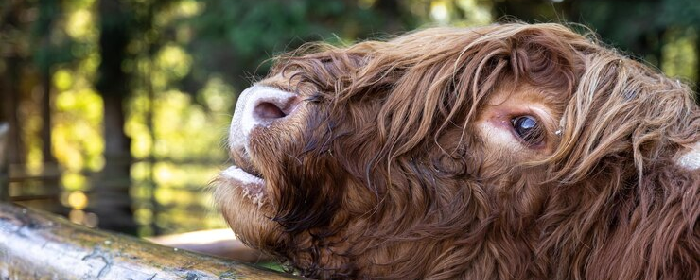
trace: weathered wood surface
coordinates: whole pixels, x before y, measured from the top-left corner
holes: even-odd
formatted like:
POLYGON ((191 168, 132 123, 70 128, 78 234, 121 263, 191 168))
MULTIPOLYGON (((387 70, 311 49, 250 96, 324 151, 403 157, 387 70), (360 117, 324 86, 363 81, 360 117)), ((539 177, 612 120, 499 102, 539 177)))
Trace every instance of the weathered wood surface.
POLYGON ((229 261, 154 244, 132 237, 96 230, 73 224, 62 218, 45 212, 21 208, 0 202, 0 279, 132 279, 136 280, 177 279, 294 279, 294 277, 244 263, 229 261))

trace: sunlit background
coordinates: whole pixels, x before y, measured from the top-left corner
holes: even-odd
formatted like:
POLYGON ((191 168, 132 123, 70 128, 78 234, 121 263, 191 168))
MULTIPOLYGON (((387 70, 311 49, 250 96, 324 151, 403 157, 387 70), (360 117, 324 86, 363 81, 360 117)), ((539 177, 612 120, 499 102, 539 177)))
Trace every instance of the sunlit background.
POLYGON ((74 222, 93 227, 97 226, 140 236, 149 236, 226 226, 215 210, 207 184, 227 162, 223 144, 237 94, 267 71, 270 57, 310 41, 325 40, 333 44, 347 44, 370 38, 383 38, 417 28, 440 25, 472 26, 519 19, 531 22, 579 22, 600 33, 603 41, 697 88, 700 75, 698 64, 700 41, 700 2, 693 0, 626 1, 512 0, 302 0, 294 1, 236 0, 183 1, 143 0, 5 0, 0 3, 0 121, 11 124, 8 137, 9 187, 10 201, 64 215, 74 222))

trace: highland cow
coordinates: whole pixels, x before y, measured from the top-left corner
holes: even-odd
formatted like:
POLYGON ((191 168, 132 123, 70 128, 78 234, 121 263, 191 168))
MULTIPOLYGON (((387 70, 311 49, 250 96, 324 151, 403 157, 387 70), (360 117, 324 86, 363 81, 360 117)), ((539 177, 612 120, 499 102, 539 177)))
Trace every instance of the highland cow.
POLYGON ((700 111, 691 90, 684 84, 600 44, 592 35, 579 35, 563 25, 507 23, 475 28, 434 28, 407 34, 384 42, 366 41, 345 48, 314 44, 277 58, 269 76, 243 92, 237 103, 230 134, 230 154, 236 165, 223 171, 216 181, 216 198, 226 220, 243 242, 283 260, 301 275, 314 278, 445 279, 700 279, 700 132, 700 111))

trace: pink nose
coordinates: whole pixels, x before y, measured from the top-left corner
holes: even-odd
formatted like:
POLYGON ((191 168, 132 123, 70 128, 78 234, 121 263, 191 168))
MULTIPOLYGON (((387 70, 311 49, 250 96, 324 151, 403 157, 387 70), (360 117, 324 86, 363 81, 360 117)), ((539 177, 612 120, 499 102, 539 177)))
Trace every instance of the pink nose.
POLYGON ((278 89, 264 86, 254 86, 243 91, 237 100, 236 107, 231 126, 229 141, 232 148, 243 146, 247 143, 250 134, 254 128, 259 126, 268 127, 274 123, 282 120, 294 112, 299 102, 299 99, 296 94, 278 89))

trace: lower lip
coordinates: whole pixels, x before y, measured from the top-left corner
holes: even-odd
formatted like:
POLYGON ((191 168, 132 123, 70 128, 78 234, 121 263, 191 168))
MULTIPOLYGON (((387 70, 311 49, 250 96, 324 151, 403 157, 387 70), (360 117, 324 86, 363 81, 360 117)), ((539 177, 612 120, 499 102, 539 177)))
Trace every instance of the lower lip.
POLYGON ((246 172, 236 166, 232 166, 227 169, 220 174, 229 179, 233 179, 247 185, 264 185, 264 180, 261 178, 252 174, 246 172))
POLYGON ((260 209, 265 203, 266 197, 264 188, 265 182, 262 178, 246 172, 236 166, 232 166, 222 172, 220 176, 226 180, 230 180, 232 186, 237 187, 241 192, 243 196, 248 198, 260 209))

